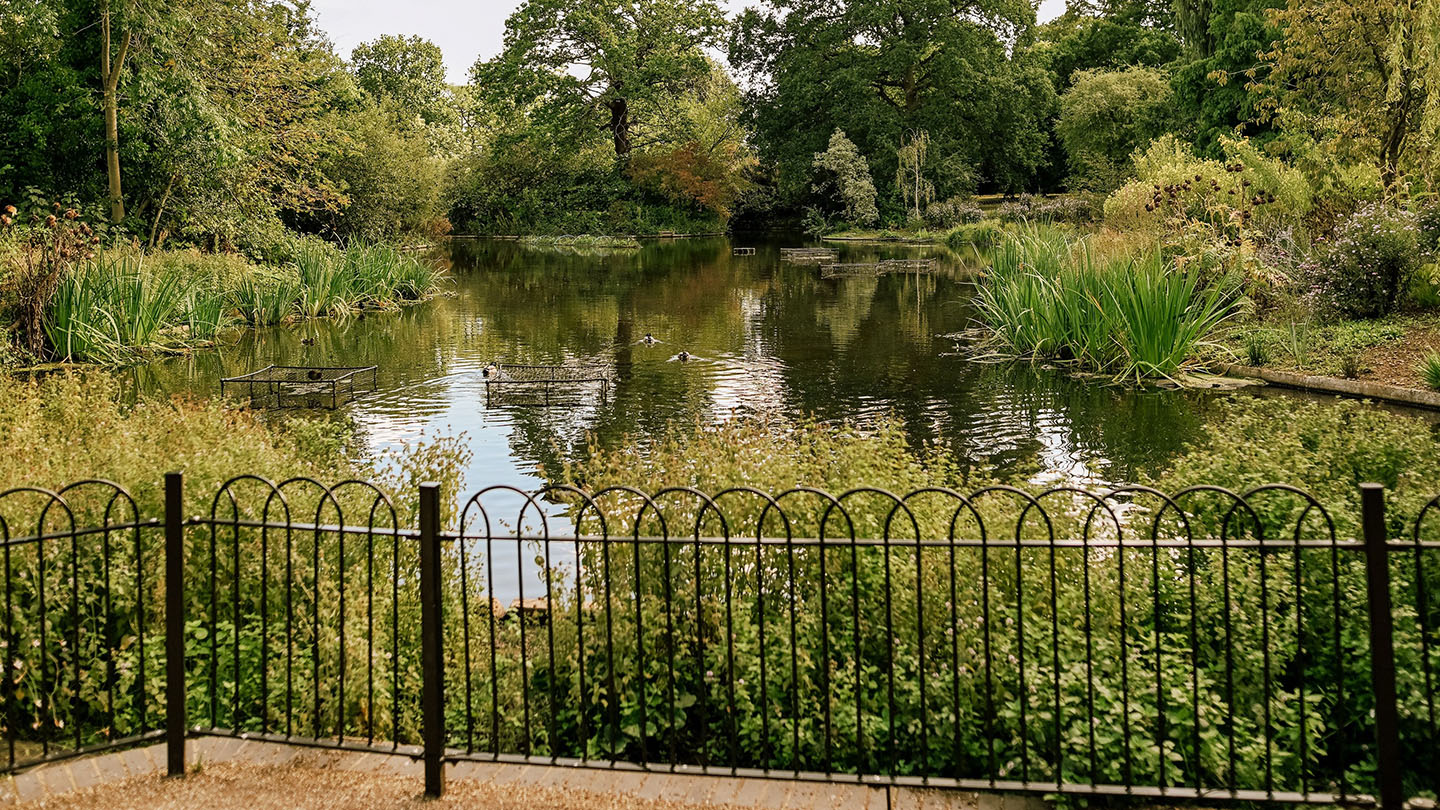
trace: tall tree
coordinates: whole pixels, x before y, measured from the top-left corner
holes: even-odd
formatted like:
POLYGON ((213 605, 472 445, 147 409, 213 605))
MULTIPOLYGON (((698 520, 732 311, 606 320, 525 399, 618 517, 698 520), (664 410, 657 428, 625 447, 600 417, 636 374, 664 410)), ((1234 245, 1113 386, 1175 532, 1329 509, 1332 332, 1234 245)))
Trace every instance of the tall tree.
POLYGON ((1265 140, 1273 136, 1274 127, 1266 121, 1261 97, 1254 91, 1269 71, 1262 56, 1271 49, 1281 32, 1266 18, 1269 10, 1283 4, 1285 0, 1176 0, 1178 27, 1185 49, 1171 79, 1180 120, 1191 122, 1193 138, 1200 153, 1216 158, 1223 156, 1220 138, 1240 134, 1265 140))
POLYGON ((1158 70, 1140 67, 1112 71, 1090 70, 1077 73, 1071 86, 1060 98, 1061 111, 1056 130, 1064 147, 1072 170, 1070 188, 1109 191, 1117 188, 1132 173, 1130 155, 1170 129, 1172 122, 1172 92, 1166 76, 1158 70))
POLYGON ((558 125, 579 129, 589 126, 609 133, 615 154, 623 160, 633 149, 632 132, 636 111, 703 78, 710 71, 703 49, 715 43, 726 22, 723 13, 713 0, 527 0, 507 19, 504 51, 492 60, 477 62, 472 71, 473 82, 497 106, 512 106, 558 125))
MULTIPOLYGON (((938 195, 944 197, 967 190, 968 181, 977 174, 1001 191, 1025 187, 1042 161, 1046 136, 1041 123, 1054 107, 1054 91, 1042 65, 1015 46, 1029 36, 1034 22, 1034 7, 1019 0, 774 0, 764 9, 750 8, 740 16, 730 47, 731 64, 748 74, 754 125, 762 155, 780 167, 782 187, 792 199, 807 195, 812 154, 825 148, 832 131, 842 129, 871 160, 878 176, 894 176, 898 145, 904 132, 928 130, 938 195)), ((900 206, 897 189, 886 195, 893 212, 900 206)))
POLYGON ((352 50, 351 60, 357 83, 368 94, 412 115, 417 115, 428 124, 440 123, 452 117, 454 108, 448 101, 445 68, 441 49, 431 41, 417 36, 383 35, 372 41, 360 44, 352 50))

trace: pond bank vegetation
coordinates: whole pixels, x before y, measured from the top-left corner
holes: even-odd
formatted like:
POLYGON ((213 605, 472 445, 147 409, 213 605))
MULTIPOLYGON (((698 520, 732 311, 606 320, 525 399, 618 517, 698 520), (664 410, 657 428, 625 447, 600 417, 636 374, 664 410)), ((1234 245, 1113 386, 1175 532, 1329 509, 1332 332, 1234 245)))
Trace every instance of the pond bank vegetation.
POLYGON ((444 273, 423 256, 390 245, 356 240, 344 249, 315 239, 297 241, 292 261, 262 265, 237 254, 208 253, 190 249, 148 251, 123 241, 108 245, 70 209, 26 227, 12 226, 0 232, 0 312, 30 314, 16 318, 19 350, 11 348, 12 364, 23 359, 115 365, 131 362, 149 353, 182 350, 212 341, 224 330, 239 326, 266 326, 300 318, 344 317, 364 309, 384 309, 423 300, 439 291, 444 273))

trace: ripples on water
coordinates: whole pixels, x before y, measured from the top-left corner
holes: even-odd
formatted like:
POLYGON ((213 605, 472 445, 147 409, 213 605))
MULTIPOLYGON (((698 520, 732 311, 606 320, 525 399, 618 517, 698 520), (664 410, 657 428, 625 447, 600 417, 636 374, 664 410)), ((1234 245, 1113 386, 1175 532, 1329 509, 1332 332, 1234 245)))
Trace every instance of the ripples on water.
MULTIPOLYGON (((1020 476, 1035 482, 1102 486, 1154 470, 1196 434, 1211 397, 1203 393, 1139 391, 1085 384, 1034 367, 969 363, 949 335, 971 326, 974 260, 940 248, 840 244, 841 262, 861 262, 893 257, 936 256, 940 273, 821 281, 816 267, 781 263, 777 249, 803 240, 735 238, 734 244, 759 247, 755 257, 733 257, 728 239, 654 241, 638 251, 586 255, 530 251, 514 242, 456 241, 436 258, 452 267, 454 294, 420 306, 339 323, 315 322, 241 334, 217 351, 157 362, 134 371, 140 390, 216 394, 219 378, 268 365, 379 365, 379 391, 350 409, 376 450, 396 449, 427 435, 464 432, 474 455, 464 483, 471 492, 489 485, 538 486, 539 470, 583 451, 591 433, 602 443, 657 436, 673 423, 688 424, 760 411, 833 420, 895 414, 915 441, 940 442, 966 468, 1020 476), (491 361, 523 363, 601 362, 611 367, 617 380, 606 399, 589 396, 560 408, 488 405, 480 370, 491 361), (686 364, 669 360, 683 349, 701 358, 686 364), (664 342, 651 347, 638 342, 648 332, 664 342)), ((498 511, 517 513, 521 500, 513 498, 498 511)))

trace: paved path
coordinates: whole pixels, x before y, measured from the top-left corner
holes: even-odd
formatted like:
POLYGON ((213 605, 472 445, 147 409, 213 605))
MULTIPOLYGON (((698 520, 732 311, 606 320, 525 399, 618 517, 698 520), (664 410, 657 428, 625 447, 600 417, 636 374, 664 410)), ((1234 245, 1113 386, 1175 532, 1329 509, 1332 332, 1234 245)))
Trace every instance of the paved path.
MULTIPOLYGON (((405 754, 358 753, 237 739, 204 737, 191 740, 186 750, 192 772, 185 780, 162 780, 165 756, 163 744, 47 765, 0 781, 0 805, 84 810, 90 808, 236 807, 250 810, 309 807, 312 798, 320 809, 420 806, 421 764, 405 754)), ((773 780, 629 772, 547 766, 455 762, 447 767, 447 799, 427 807, 541 808, 686 810, 690 808, 755 808, 763 810, 1040 810, 1047 805, 1033 798, 958 792, 773 780)))

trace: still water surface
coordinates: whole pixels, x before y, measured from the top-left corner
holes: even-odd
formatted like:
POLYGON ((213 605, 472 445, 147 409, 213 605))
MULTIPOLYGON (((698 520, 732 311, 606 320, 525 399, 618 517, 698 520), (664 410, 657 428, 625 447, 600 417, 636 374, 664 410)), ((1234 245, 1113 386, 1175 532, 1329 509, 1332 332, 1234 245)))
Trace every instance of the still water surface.
POLYGON ((939 247, 837 244, 843 263, 934 256, 939 272, 823 281, 816 266, 782 262, 779 249, 804 243, 803 239, 741 237, 650 242, 638 251, 583 254, 535 250, 507 241, 454 241, 435 255, 453 271, 453 293, 423 305, 341 322, 310 322, 237 335, 218 350, 157 362, 134 370, 140 390, 218 395, 218 379, 269 365, 378 365, 378 392, 348 407, 374 449, 384 452, 428 436, 463 433, 473 454, 464 485, 469 491, 500 484, 534 489, 562 458, 583 452, 592 434, 600 444, 657 436, 671 424, 727 419, 756 410, 833 420, 894 413, 915 441, 941 442, 962 465, 1018 475, 1035 482, 1098 486, 1131 479, 1159 466, 1197 435, 1216 398, 1209 392, 1137 390, 1087 383, 1028 365, 975 363, 950 335, 972 326, 971 283, 979 261, 939 247), (604 399, 588 392, 571 403, 548 408, 487 400, 481 369, 493 361, 538 364, 593 362, 610 367, 616 381, 604 399), (732 246, 756 246, 755 256, 732 256, 732 246), (672 359, 682 350, 698 358, 684 363, 672 359))

